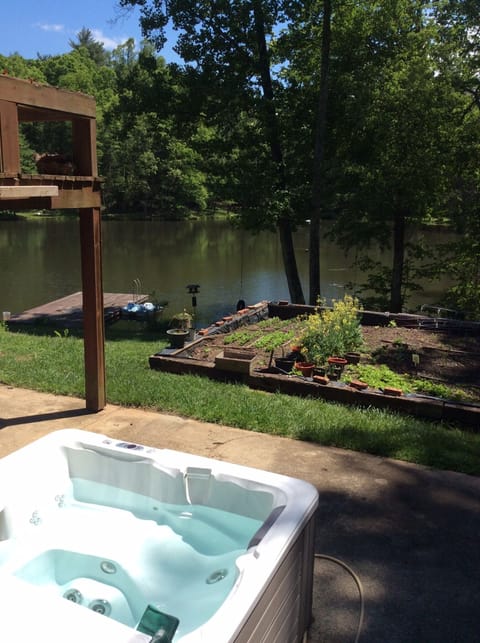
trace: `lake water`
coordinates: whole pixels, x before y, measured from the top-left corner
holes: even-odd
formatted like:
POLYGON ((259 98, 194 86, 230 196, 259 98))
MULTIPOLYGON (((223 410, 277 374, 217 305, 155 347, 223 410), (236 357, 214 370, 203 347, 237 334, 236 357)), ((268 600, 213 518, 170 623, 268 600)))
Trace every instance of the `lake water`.
MULTIPOLYGON (((106 220, 102 222, 103 248, 103 282, 105 292, 136 293, 135 279, 140 281, 140 292, 147 294, 155 292, 157 296, 170 302, 164 315, 173 315, 184 308, 191 309, 191 298, 186 289, 187 284, 200 284, 196 311, 197 327, 207 324, 234 310, 238 299, 244 299, 248 305, 263 300, 290 299, 282 263, 280 244, 275 233, 265 232, 255 235, 236 229, 227 221, 192 220, 183 222, 106 220)), ((16 313, 81 290, 80 244, 78 220, 74 218, 39 218, 0 222, 0 310, 16 313)), ((322 295, 328 299, 343 297, 345 283, 364 281, 359 271, 351 268, 354 255, 347 256, 330 241, 322 243, 321 265, 322 295)), ((303 228, 295 234, 298 263, 306 298, 308 296, 308 228, 303 228)), ((444 285, 437 280, 408 303, 410 307, 422 303, 436 303, 444 285)), ((431 246, 446 238, 443 232, 428 232, 424 242, 431 246)), ((378 251, 371 251, 372 259, 380 256, 378 251)))

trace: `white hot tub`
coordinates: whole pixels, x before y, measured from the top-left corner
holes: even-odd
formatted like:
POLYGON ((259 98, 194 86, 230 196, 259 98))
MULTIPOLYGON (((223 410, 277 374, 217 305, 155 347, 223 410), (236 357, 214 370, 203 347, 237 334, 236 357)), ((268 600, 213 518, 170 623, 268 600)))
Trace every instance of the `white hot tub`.
POLYGON ((54 432, 0 460, 0 640, 10 643, 29 643, 34 640, 51 643, 103 643, 170 643, 299 643, 310 623, 313 568, 315 510, 318 502, 316 489, 305 481, 179 452, 120 442, 99 434, 71 429, 54 432))

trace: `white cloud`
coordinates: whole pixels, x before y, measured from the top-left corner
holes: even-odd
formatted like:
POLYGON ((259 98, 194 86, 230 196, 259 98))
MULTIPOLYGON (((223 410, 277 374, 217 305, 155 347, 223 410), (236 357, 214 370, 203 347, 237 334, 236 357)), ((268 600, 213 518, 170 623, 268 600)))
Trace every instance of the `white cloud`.
POLYGON ((37 23, 37 25, 41 30, 49 32, 63 32, 65 28, 64 25, 60 24, 37 23))
POLYGON ((113 38, 104 35, 101 30, 97 29, 91 29, 92 37, 97 41, 103 43, 105 49, 110 50, 114 49, 118 46, 124 43, 128 40, 128 36, 121 36, 113 38))

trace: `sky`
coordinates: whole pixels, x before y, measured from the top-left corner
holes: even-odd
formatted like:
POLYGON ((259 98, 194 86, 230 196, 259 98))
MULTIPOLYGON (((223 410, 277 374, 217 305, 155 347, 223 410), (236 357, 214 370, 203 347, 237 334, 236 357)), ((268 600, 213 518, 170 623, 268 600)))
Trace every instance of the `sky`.
MULTIPOLYGON (((18 52, 23 58, 36 58, 37 54, 46 55, 62 54, 70 51, 69 40, 76 40, 76 34, 84 27, 89 28, 95 39, 103 43, 106 50, 111 50, 132 36, 137 44, 142 40, 139 24, 139 12, 137 7, 129 13, 121 12, 114 0, 0 0, 2 10, 0 22, 0 54, 7 56, 18 52)), ((160 53, 169 61, 176 58, 167 44, 166 48, 160 53)))

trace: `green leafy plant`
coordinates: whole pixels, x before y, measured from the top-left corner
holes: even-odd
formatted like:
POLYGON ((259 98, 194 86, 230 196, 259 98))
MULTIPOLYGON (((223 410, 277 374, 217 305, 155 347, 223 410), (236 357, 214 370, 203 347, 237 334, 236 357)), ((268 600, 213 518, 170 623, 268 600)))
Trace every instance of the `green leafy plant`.
POLYGON ((375 365, 366 364, 364 365, 348 366, 343 375, 342 379, 348 381, 355 377, 367 383, 370 387, 382 389, 386 387, 392 387, 401 389, 405 393, 421 393, 441 398, 459 401, 470 401, 469 395, 465 392, 454 387, 450 387, 444 384, 421 379, 413 378, 407 374, 400 374, 393 371, 386 365, 375 365))
POLYGON ((272 317, 261 321, 257 323, 258 328, 265 329, 277 330, 283 328, 292 324, 292 320, 290 319, 281 320, 279 317, 272 317))
POLYGON ((240 331, 235 331, 231 333, 224 338, 224 344, 226 345, 235 343, 241 346, 243 346, 251 342, 257 335, 249 331, 239 330, 240 331))
POLYGON ((183 312, 175 314, 172 318, 170 325, 173 328, 181 329, 183 330, 187 330, 192 327, 193 316, 184 309, 183 312))
POLYGON ((412 382, 415 392, 422 393, 445 399, 466 402, 471 401, 470 396, 465 392, 457 388, 448 386, 441 383, 424 380, 414 379, 412 382))
POLYGON ((359 314, 361 309, 358 299, 346 294, 342 300, 334 301, 332 308, 323 308, 317 307, 316 312, 305 319, 303 330, 297 338, 298 343, 302 345, 302 350, 308 360, 320 365, 324 363, 330 355, 342 355, 347 352, 359 350, 363 343, 359 314))
POLYGON ((261 337, 255 341, 254 346, 257 348, 269 351, 273 351, 277 348, 281 347, 286 343, 293 339, 295 333, 292 331, 286 331, 278 330, 266 334, 261 337))
POLYGON ((371 388, 381 388, 388 387, 399 388, 406 392, 411 392, 413 388, 408 377, 394 372, 387 365, 371 365, 367 364, 363 365, 359 364, 354 367, 347 368, 342 379, 351 379, 352 375, 368 384, 371 388))

